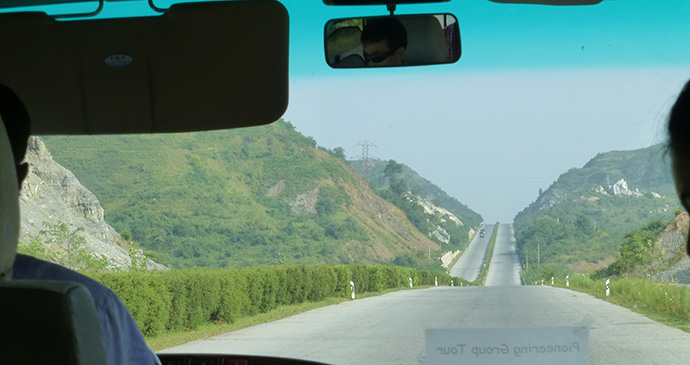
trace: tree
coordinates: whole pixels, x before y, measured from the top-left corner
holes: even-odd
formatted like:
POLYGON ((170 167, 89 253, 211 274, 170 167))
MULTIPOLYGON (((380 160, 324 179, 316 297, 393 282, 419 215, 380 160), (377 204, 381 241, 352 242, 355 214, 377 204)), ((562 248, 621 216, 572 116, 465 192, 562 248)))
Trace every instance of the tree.
POLYGON ((34 239, 31 243, 26 244, 19 240, 19 244, 17 247, 17 253, 26 255, 34 257, 43 260, 52 262, 56 262, 57 256, 55 252, 47 250, 46 246, 38 239, 34 239))
POLYGON ((341 159, 344 160, 346 159, 345 152, 344 148, 340 147, 335 147, 332 152, 332 154, 333 156, 341 159))
POLYGON ((82 235, 83 229, 82 227, 71 230, 67 224, 61 221, 54 225, 48 222, 42 223, 46 229, 39 232, 41 236, 44 240, 42 244, 45 247, 52 247, 56 251, 55 262, 63 265, 73 270, 83 272, 99 272, 106 271, 109 265, 108 259, 92 255, 83 247, 86 242, 86 238, 82 235))
POLYGON ((388 163, 384 169, 384 176, 388 178, 388 179, 392 179, 395 175, 401 173, 402 171, 402 164, 397 163, 396 161, 391 159, 388 163))
POLYGON ((632 270, 636 267, 646 265, 652 262, 661 252, 654 252, 654 241, 658 234, 662 231, 665 226, 660 220, 656 220, 641 229, 636 229, 629 232, 625 236, 625 242, 617 249, 621 256, 618 261, 616 267, 618 267, 621 273, 632 270))
POLYGON ((146 271, 148 268, 147 262, 148 262, 147 256, 146 256, 141 248, 135 242, 129 241, 130 271, 146 271))

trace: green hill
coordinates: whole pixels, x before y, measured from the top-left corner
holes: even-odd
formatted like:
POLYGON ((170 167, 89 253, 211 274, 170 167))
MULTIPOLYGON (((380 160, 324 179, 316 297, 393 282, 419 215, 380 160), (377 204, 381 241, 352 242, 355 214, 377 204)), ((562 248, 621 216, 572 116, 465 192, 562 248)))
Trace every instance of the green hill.
POLYGON ((514 224, 518 251, 524 264, 530 267, 525 273, 527 278, 549 276, 553 273, 562 274, 568 271, 588 271, 605 267, 618 258, 617 248, 623 243, 626 232, 645 225, 654 220, 670 221, 680 207, 674 188, 668 158, 664 158, 664 146, 658 145, 647 148, 630 151, 617 151, 599 154, 581 168, 572 169, 562 175, 528 207, 515 217, 514 224))
POLYGON ((114 228, 149 250, 156 252, 158 261, 173 268, 204 267, 237 267, 267 264, 320 263, 390 263, 398 256, 424 257, 431 251, 436 257, 441 253, 439 246, 413 227, 400 210, 377 196, 369 187, 344 161, 316 148, 316 141, 297 132, 291 124, 282 120, 270 125, 236 130, 164 135, 69 136, 51 136, 44 139, 55 160, 69 169, 98 197, 106 212, 105 218, 114 228))
POLYGON ((422 177, 409 167, 395 161, 371 160, 367 162, 368 170, 366 174, 363 170, 363 164, 361 160, 348 161, 352 167, 362 176, 367 176, 370 184, 380 195, 401 208, 420 231, 425 232, 436 242, 442 245, 449 244, 451 249, 465 249, 472 235, 483 222, 483 218, 464 204, 450 196, 437 186, 428 180, 422 177), (406 199, 395 199, 402 193, 406 199))

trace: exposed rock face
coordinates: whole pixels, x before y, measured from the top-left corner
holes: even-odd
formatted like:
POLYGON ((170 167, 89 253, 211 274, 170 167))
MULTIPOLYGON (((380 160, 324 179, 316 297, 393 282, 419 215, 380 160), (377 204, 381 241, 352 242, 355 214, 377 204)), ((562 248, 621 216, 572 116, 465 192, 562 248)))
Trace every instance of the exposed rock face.
POLYGON ((422 206, 427 214, 435 215, 440 216, 452 221, 460 226, 464 225, 462 221, 456 216, 452 213, 446 209, 438 206, 427 200, 419 196, 409 193, 408 198, 413 201, 422 206))
MULTIPOLYGON (((638 197, 643 195, 638 189, 630 190, 627 183, 624 179, 621 179, 604 191, 607 194, 617 196, 634 196, 638 197)), ((601 186, 596 190, 600 192, 604 189, 601 186)))
MULTIPOLYGON (((624 196, 639 197, 646 195, 637 188, 635 190, 631 190, 628 185, 625 179, 620 179, 613 185, 611 185, 606 189, 600 185, 593 189, 598 193, 604 195, 624 196)), ((658 199, 662 199, 663 196, 655 192, 648 192, 649 196, 658 199)))
POLYGON ((636 187, 635 191, 629 190, 627 182, 623 179, 618 180, 609 190, 611 194, 615 195, 636 196, 642 196, 642 193, 636 187))
POLYGON ((442 267, 448 269, 455 259, 456 258, 463 252, 459 250, 456 251, 449 251, 447 252, 441 257, 442 267))
MULTIPOLYGON (((30 166, 30 173, 24 181, 20 194, 21 222, 20 240, 25 243, 29 243, 40 236, 40 231, 45 229, 44 221, 56 226, 60 222, 66 223, 71 231, 83 227, 82 235, 86 238, 85 248, 99 257, 104 257, 108 259, 112 268, 128 270, 131 261, 128 250, 120 246, 117 242, 126 243, 115 230, 104 221, 104 211, 94 194, 80 184, 71 172, 55 162, 43 143, 38 137, 32 137, 29 142, 26 160, 30 166)), ((148 259, 147 265, 151 269, 165 269, 165 267, 148 259)))
POLYGON ((308 213, 316 214, 316 203, 317 203, 320 190, 320 186, 305 193, 299 194, 292 199, 288 199, 287 201, 290 205, 293 213, 298 215, 308 213))
POLYGON ((655 243, 663 249, 665 262, 675 262, 675 264, 665 268, 665 270, 651 276, 655 278, 664 280, 675 281, 679 283, 690 284, 690 257, 687 255, 685 247, 687 240, 687 233, 690 226, 690 218, 687 213, 683 212, 676 217, 659 235, 655 243))
POLYGON ((266 195, 272 198, 275 198, 279 196, 285 188, 285 180, 281 180, 273 186, 268 189, 266 195))
MULTIPOLYGON (((421 197, 410 192, 407 192, 406 197, 408 200, 423 207, 425 213, 441 217, 441 222, 451 221, 460 226, 464 225, 462 221, 456 216, 445 208, 440 207, 421 197)), ((445 229, 440 226, 436 226, 434 230, 428 233, 429 237, 435 238, 440 242, 448 244, 450 243, 451 235, 445 229)), ((470 234, 470 239, 472 238, 472 234, 470 234)))

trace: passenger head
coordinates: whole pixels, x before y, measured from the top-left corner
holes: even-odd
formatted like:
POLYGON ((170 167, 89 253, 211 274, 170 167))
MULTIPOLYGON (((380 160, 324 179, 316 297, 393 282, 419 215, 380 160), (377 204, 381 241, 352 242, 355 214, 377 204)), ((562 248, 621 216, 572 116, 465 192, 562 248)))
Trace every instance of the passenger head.
POLYGON ((404 58, 407 45, 407 33, 404 26, 397 18, 391 17, 371 19, 364 27, 361 37, 364 59, 368 66, 397 66, 404 65, 404 58))
POLYGON ((28 173, 28 164, 23 163, 24 158, 27 148, 28 141, 30 134, 30 122, 27 110, 25 109, 24 105, 18 97, 11 89, 0 83, 0 112, 9 141, 11 148, 14 164, 16 168, 17 182, 20 189, 22 182, 28 173))
POLYGON ((3 123, 0 123, 0 282, 11 279, 12 266, 15 256, 19 230, 19 205, 17 180, 15 165, 12 150, 3 123))
MULTIPOLYGON (((690 81, 688 81, 683 88, 670 113, 668 124, 668 147, 671 157, 672 172, 677 193, 686 211, 690 211, 690 81)), ((690 240, 686 245, 687 252, 690 256, 690 240)))

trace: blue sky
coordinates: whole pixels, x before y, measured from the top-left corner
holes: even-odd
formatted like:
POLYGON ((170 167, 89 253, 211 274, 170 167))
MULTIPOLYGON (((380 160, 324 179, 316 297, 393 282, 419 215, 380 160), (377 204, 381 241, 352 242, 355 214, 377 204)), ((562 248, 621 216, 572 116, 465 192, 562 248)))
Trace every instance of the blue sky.
POLYGON ((492 222, 511 222, 514 215, 536 199, 539 188, 545 189, 568 169, 582 166, 599 152, 640 148, 664 141, 663 128, 667 110, 684 81, 690 78, 690 48, 685 46, 690 36, 690 1, 664 1, 662 7, 648 1, 624 0, 605 0, 601 5, 582 7, 558 7, 495 4, 487 1, 469 0, 423 6, 399 6, 398 14, 421 12, 450 12, 458 17, 463 45, 463 57, 454 65, 384 70, 330 70, 323 60, 321 30, 329 18, 385 14, 385 7, 339 8, 322 6, 323 13, 314 11, 312 2, 287 2, 291 17, 291 102, 285 117, 303 133, 315 137, 318 143, 330 149, 341 145, 351 157, 361 155, 359 142, 367 140, 377 145, 368 152, 376 157, 405 163, 492 222))
MULTIPOLYGON (((362 154, 357 144, 365 139, 377 145, 369 153, 384 160, 392 159, 408 165, 483 216, 487 222, 511 222, 515 215, 536 199, 539 188, 545 189, 569 168, 580 167, 599 152, 642 148, 662 141, 665 116, 679 89, 690 76, 690 21, 690 0, 606 0, 597 6, 563 7, 494 4, 486 0, 460 0, 428 5, 399 5, 396 13, 451 13, 458 17, 463 47, 463 57, 453 65, 391 69, 330 70, 323 57, 323 26, 329 19, 353 16, 376 16, 388 14, 384 6, 350 7, 328 7, 319 0, 283 0, 290 15, 290 104, 284 118, 326 148, 343 147, 349 157, 362 154)), ((107 3, 103 16, 124 16, 147 11, 146 0, 107 3)), ((169 1, 155 1, 159 7, 168 7, 169 1)))

